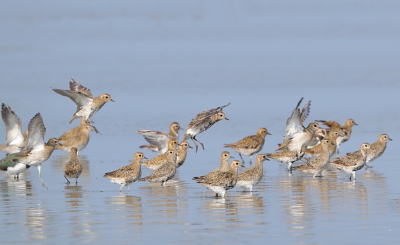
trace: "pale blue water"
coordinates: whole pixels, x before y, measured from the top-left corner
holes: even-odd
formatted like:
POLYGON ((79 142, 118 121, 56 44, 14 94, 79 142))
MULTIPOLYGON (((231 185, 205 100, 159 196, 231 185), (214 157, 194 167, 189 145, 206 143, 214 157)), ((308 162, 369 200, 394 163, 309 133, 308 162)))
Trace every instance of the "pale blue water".
MULTIPOLYGON (((268 243, 355 244, 399 243, 400 189, 398 182, 399 117, 400 61, 399 3, 392 1, 196 1, 52 2, 11 1, 2 3, 0 10, 0 102, 8 104, 21 118, 24 129, 35 114, 41 111, 47 130, 46 139, 59 136, 79 123, 68 124, 76 107, 69 99, 52 92, 51 88, 67 89, 71 77, 91 89, 93 94, 109 93, 116 102, 107 104, 93 118, 102 135, 91 134, 90 144, 81 154, 85 169, 77 185, 66 186, 62 171, 69 154, 57 151, 42 167, 42 177, 49 189, 41 187, 36 168, 32 167, 18 182, 0 172, 0 193, 1 241, 5 243, 97 243, 120 242, 185 244, 268 243), (346 175, 340 172, 328 172, 320 180, 299 172, 288 176, 284 165, 272 160, 264 164, 264 178, 251 194, 235 188, 229 191, 224 200, 214 198, 212 193, 190 179, 208 172, 219 166, 219 156, 224 143, 233 143, 265 126, 273 135, 267 137, 263 152, 272 152, 282 140, 286 119, 302 96, 312 101, 310 116, 305 123, 318 119, 333 119, 342 123, 352 117, 360 126, 354 127, 351 139, 341 147, 342 154, 357 150, 362 142, 375 142, 382 132, 393 138, 383 156, 374 162, 374 168, 357 172, 357 182, 349 182, 346 175), (178 121, 184 129, 192 118, 201 111, 230 103, 224 110, 230 121, 219 122, 196 138, 205 144, 206 150, 190 151, 184 166, 180 168, 174 182, 166 187, 147 183, 134 183, 129 194, 118 194, 119 187, 101 176, 105 173, 128 164, 134 154, 145 141, 136 131, 140 129, 167 130, 171 122, 178 121)), ((144 151, 146 157, 154 157, 155 153, 144 151)), ((0 139, 5 139, 5 131, 0 129, 0 139)), ((142 175, 152 173, 147 168, 142 175)))

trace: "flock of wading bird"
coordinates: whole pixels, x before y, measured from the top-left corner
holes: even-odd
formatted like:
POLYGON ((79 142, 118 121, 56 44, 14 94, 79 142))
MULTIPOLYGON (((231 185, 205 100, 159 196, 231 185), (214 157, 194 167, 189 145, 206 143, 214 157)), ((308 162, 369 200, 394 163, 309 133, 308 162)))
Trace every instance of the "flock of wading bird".
MULTIPOLYGON (((385 150, 387 142, 391 140, 387 134, 381 134, 374 144, 362 143, 359 150, 339 158, 339 146, 350 139, 353 125, 357 125, 353 119, 348 119, 343 126, 334 121, 314 121, 304 128, 303 123, 309 114, 310 110, 310 100, 300 111, 301 98, 291 115, 287 120, 284 140, 273 153, 262 154, 256 155, 256 163, 248 170, 238 175, 238 167, 244 167, 242 155, 250 157, 250 167, 252 156, 262 150, 268 132, 266 128, 260 128, 255 135, 246 137, 235 143, 224 145, 238 153, 242 161, 234 160, 228 162, 231 157, 229 151, 221 152, 221 164, 217 169, 203 176, 192 178, 198 183, 215 192, 217 196, 223 197, 226 191, 237 186, 251 190, 263 178, 263 161, 271 159, 288 164, 288 171, 306 171, 312 173, 314 177, 322 177, 322 172, 330 166, 344 171, 350 175, 350 179, 355 180, 355 172, 366 166, 382 155, 385 150), (292 167, 293 163, 301 160, 304 164, 292 167), (323 124, 327 128, 321 128, 319 123, 323 124)), ((44 138, 46 130, 40 113, 36 114, 31 120, 26 131, 23 135, 21 120, 9 106, 2 104, 2 116, 6 129, 6 144, 0 145, 0 149, 8 154, 0 162, 0 169, 4 171, 18 179, 20 173, 24 172, 32 165, 37 167, 42 185, 45 187, 40 174, 41 164, 48 160, 55 148, 71 153, 71 159, 64 167, 64 176, 69 184, 68 178, 77 180, 83 170, 77 154, 86 147, 89 141, 89 132, 93 129, 96 133, 100 133, 91 123, 91 118, 106 102, 113 101, 108 93, 96 97, 92 95, 90 90, 73 79, 69 84, 69 90, 53 89, 56 93, 69 98, 77 105, 76 111, 69 123, 78 118, 82 118, 80 126, 73 128, 58 138, 51 138, 45 143, 44 138)), ((222 110, 227 105, 199 113, 189 124, 181 142, 178 145, 178 132, 181 128, 179 124, 175 122, 171 124, 169 133, 149 130, 138 130, 149 144, 139 147, 158 152, 158 156, 148 160, 142 152, 135 153, 132 163, 117 170, 104 174, 113 183, 121 185, 119 192, 125 185, 128 189, 134 181, 146 181, 164 184, 175 176, 177 168, 184 164, 188 148, 192 148, 186 140, 191 139, 198 150, 197 142, 201 145, 204 151, 204 145, 196 139, 197 135, 208 129, 217 122, 223 120, 228 120, 222 110), (155 171, 148 176, 141 179, 141 164, 155 171)))

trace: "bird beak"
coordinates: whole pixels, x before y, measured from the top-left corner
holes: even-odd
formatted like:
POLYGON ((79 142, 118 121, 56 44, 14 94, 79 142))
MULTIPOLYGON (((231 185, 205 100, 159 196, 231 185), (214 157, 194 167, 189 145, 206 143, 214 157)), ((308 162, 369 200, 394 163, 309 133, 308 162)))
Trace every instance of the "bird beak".
POLYGON ((58 144, 61 146, 62 146, 64 145, 59 142, 58 144))
POLYGON ((188 147, 193 149, 194 148, 189 145, 188 147))
POLYGON ((229 120, 229 119, 225 117, 225 120, 229 120))
POLYGON ((356 123, 354 123, 354 125, 359 125, 356 123))
POLYGON ((112 99, 111 100, 112 102, 116 102, 112 99))
POLYGON ((185 129, 181 127, 177 130, 180 131, 178 130, 183 130, 185 129))
POLYGON ((392 141, 391 137, 390 139, 389 137, 389 141, 392 141))
POLYGON ((271 135, 273 134, 270 134, 268 131, 267 135, 271 135))
POLYGON ((265 160, 270 161, 266 156, 265 160))
POLYGON ((235 158, 232 156, 228 157, 231 158, 235 158))
POLYGON ((146 157, 142 158, 145 159, 149 159, 146 157))
POLYGON ((245 167, 246 166, 242 163, 241 162, 241 167, 245 167))

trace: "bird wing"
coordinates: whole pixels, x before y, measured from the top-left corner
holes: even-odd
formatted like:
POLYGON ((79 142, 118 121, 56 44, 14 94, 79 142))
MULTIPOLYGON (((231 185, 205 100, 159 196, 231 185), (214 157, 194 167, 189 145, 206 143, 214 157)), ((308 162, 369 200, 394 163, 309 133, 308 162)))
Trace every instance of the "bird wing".
POLYGON ((167 133, 158 131, 146 130, 138 130, 138 133, 142 135, 145 139, 148 142, 153 145, 157 146, 158 150, 160 151, 160 150, 165 152, 168 148, 168 141, 172 139, 172 137, 167 133), (162 149, 166 148, 165 149, 165 150, 162 149))
POLYGON ((83 107, 89 104, 94 100, 85 94, 81 92, 69 91, 70 90, 53 89, 55 92, 63 96, 65 96, 71 99, 77 106, 77 111, 81 109, 83 107))
POLYGON ((303 132, 304 128, 302 125, 301 120, 301 115, 300 111, 299 106, 303 99, 302 97, 293 111, 291 116, 287 119, 286 126, 284 141, 285 140, 289 139, 287 138, 292 138, 296 137, 296 135, 302 132, 303 132))
POLYGON ((28 135, 26 144, 25 148, 26 150, 30 150, 33 152, 43 149, 45 144, 44 142, 44 138, 46 130, 46 129, 44 125, 43 120, 40 113, 37 113, 31 120, 28 126, 28 135))
POLYGON ((22 134, 22 124, 20 119, 11 108, 3 103, 2 106, 2 110, 1 112, 3 121, 5 125, 6 129, 6 144, 9 145, 19 145, 23 143, 24 142, 24 138, 22 134))
POLYGON ((324 125, 330 128, 342 128, 342 126, 337 122, 333 120, 329 121, 321 120, 317 120, 317 122, 321 122, 324 125))
POLYGON ((310 109, 311 101, 310 101, 306 103, 303 107, 302 111, 300 115, 300 122, 303 127, 303 124, 305 120, 308 116, 310 112, 310 109))
POLYGON ((83 94, 92 99, 94 99, 93 95, 91 94, 91 90, 83 86, 75 80, 71 78, 73 82, 69 82, 70 87, 70 91, 77 92, 79 92, 83 94))
POLYGON ((208 110, 204 111, 196 115, 196 117, 192 119, 188 126, 188 128, 194 127, 200 124, 206 119, 216 114, 221 111, 222 111, 223 108, 229 106, 230 104, 229 102, 227 105, 223 106, 208 110))

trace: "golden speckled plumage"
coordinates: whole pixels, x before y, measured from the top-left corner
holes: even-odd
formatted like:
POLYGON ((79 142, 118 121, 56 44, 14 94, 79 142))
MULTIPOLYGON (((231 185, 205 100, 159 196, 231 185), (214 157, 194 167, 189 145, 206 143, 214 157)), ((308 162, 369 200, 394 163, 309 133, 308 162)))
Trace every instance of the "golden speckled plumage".
MULTIPOLYGON (((91 93, 90 89, 86 88, 72 78, 73 82, 69 82, 70 90, 52 89, 57 93, 63 96, 70 98, 77 106, 76 111, 69 123, 70 123, 77 118, 84 117, 89 125, 90 123, 91 117, 98 111, 102 108, 105 103, 110 101, 114 102, 109 94, 101 94, 100 96, 94 97, 91 93)), ((92 126, 94 130, 98 133, 97 129, 93 126, 92 126)))
POLYGON ((269 160, 266 155, 267 154, 258 154, 256 158, 256 162, 254 166, 248 170, 238 175, 238 178, 236 186, 241 187, 247 189, 251 192, 253 187, 254 186, 258 184, 261 180, 263 176, 263 162, 266 160, 270 161, 269 160))
POLYGON ((241 164, 239 160, 233 160, 230 165, 230 168, 228 172, 220 172, 217 174, 209 178, 202 178, 194 177, 193 180, 211 190, 215 192, 216 196, 221 195, 221 197, 224 197, 226 191, 235 187, 237 182, 238 176, 238 168, 243 166, 241 164))
MULTIPOLYGON (((378 141, 372 144, 371 145, 370 149, 367 152, 366 163, 370 162, 372 166, 373 161, 381 156, 384 152, 386 148, 387 144, 388 141, 392 141, 392 139, 386 134, 381 134, 379 137, 378 141)), ((369 167, 373 167, 368 165, 367 165, 369 167)))
POLYGON ((351 174, 349 179, 351 179, 353 175, 353 179, 355 180, 355 171, 357 171, 363 168, 366 162, 367 153, 371 146, 367 143, 363 143, 360 147, 360 150, 355 152, 349 153, 346 155, 342 157, 335 159, 333 162, 329 163, 330 165, 346 172, 347 173, 351 174))
POLYGON ((267 130, 266 128, 261 128, 257 131, 256 135, 249 136, 244 138, 236 143, 226 144, 225 143, 225 147, 229 147, 233 149, 235 152, 239 153, 243 163, 244 165, 244 161, 242 157, 242 154, 246 156, 250 156, 250 163, 251 165, 252 155, 257 153, 261 151, 263 147, 265 141, 265 137, 266 135, 270 135, 267 130))
POLYGON ((107 177, 113 183, 120 184, 121 186, 119 190, 121 192, 122 188, 126 185, 128 189, 128 193, 129 192, 129 188, 132 183, 138 180, 141 176, 141 167, 140 165, 142 160, 146 158, 142 152, 138 152, 134 154, 133 162, 130 165, 119 168, 119 169, 112 172, 104 173, 106 174, 102 177, 107 177))
MULTIPOLYGON (((167 163, 167 152, 164 153, 153 158, 149 160, 141 162, 143 163, 141 164, 152 170, 156 170, 166 163, 167 163)), ((177 140, 169 140, 168 145, 168 151, 173 150, 175 150, 177 145, 177 140)))
POLYGON ((176 164, 177 169, 178 168, 184 164, 187 154, 187 150, 188 148, 192 148, 189 144, 188 142, 184 141, 180 143, 177 151, 178 153, 176 164))
POLYGON ((313 158, 309 159, 307 159, 305 164, 298 166, 292 168, 292 170, 297 170, 311 172, 313 173, 313 177, 319 176, 320 177, 322 173, 323 170, 326 169, 328 163, 330 159, 330 150, 329 148, 333 145, 335 145, 329 140, 325 139, 321 141, 320 147, 321 151, 319 154, 315 154, 313 158))
MULTIPOLYGON (((330 144, 329 147, 329 152, 331 158, 333 155, 336 151, 336 141, 338 137, 342 135, 341 132, 343 130, 337 129, 331 131, 330 132, 326 138, 328 140, 333 144, 330 144)), ((312 157, 320 154, 323 152, 324 152, 322 144, 318 144, 312 148, 306 150, 305 154, 308 156, 312 157)))
POLYGON ((347 119, 345 122, 344 126, 340 125, 338 122, 331 120, 332 121, 317 120, 317 122, 321 122, 324 125, 328 127, 327 130, 328 133, 333 130, 338 129, 343 131, 344 133, 344 135, 339 137, 338 138, 336 142, 337 146, 337 154, 339 154, 339 150, 341 143, 343 143, 349 140, 350 137, 352 132, 352 127, 355 125, 359 125, 352 119, 347 119))
POLYGON ((69 130, 57 139, 59 139, 59 140, 62 145, 57 146, 56 149, 62 150, 66 152, 70 152, 71 148, 73 147, 77 148, 78 152, 84 149, 87 145, 90 139, 90 132, 92 128, 92 126, 91 125, 86 123, 86 119, 82 117, 81 122, 82 123, 78 126, 74 128, 69 130))
POLYGON ((151 174, 149 176, 139 179, 139 181, 148 181, 154 183, 160 183, 163 187, 165 183, 166 182, 174 177, 176 173, 176 162, 177 154, 178 154, 176 150, 169 150, 164 154, 166 154, 167 162, 160 167, 151 174))
POLYGON ((195 142, 196 141, 201 144, 201 145, 204 151, 204 145, 195 138, 199 133, 203 132, 209 128, 214 124, 219 121, 225 119, 225 120, 229 120, 222 111, 223 108, 228 106, 231 104, 230 103, 224 106, 215 108, 210 110, 204 111, 196 115, 196 117, 192 119, 188 126, 184 135, 182 141, 187 141, 185 140, 191 139, 196 146, 196 152, 197 154, 198 146, 195 142))
POLYGON ((270 158, 276 160, 276 161, 288 164, 288 171, 292 171, 291 170, 293 163, 299 160, 304 156, 305 152, 305 147, 303 147, 299 154, 298 152, 293 151, 283 150, 276 152, 272 153, 268 153, 266 154, 268 158, 270 158))
POLYGON ((79 160, 77 153, 78 151, 76 147, 72 147, 71 149, 70 147, 70 152, 71 158, 69 162, 65 165, 64 172, 63 172, 68 184, 71 182, 67 179, 70 178, 70 179, 75 178, 76 180, 76 184, 78 178, 81 174, 83 169, 83 166, 79 160))
POLYGON ((214 176, 218 175, 221 172, 228 172, 229 170, 230 169, 228 160, 231 158, 233 158, 228 151, 223 151, 220 156, 221 162, 219 168, 218 168, 203 176, 196 177, 194 177, 198 179, 205 178, 215 178, 214 176))

